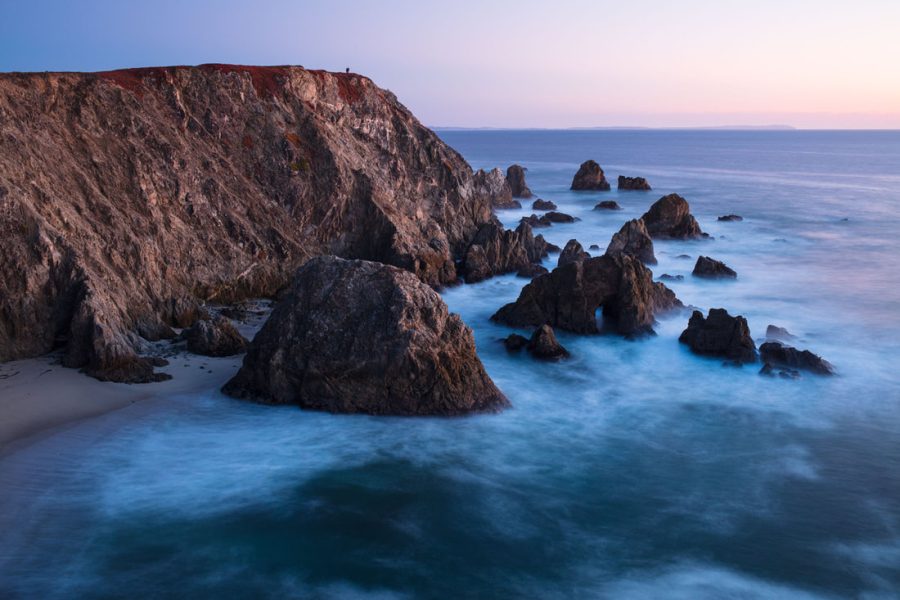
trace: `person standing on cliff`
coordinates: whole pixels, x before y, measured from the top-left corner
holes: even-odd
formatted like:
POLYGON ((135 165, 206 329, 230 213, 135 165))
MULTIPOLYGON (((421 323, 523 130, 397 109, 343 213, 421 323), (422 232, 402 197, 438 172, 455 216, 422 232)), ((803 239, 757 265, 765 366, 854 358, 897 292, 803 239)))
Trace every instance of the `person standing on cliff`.
POLYGON ((348 66, 345 70, 346 73, 349 74, 350 70, 348 66))

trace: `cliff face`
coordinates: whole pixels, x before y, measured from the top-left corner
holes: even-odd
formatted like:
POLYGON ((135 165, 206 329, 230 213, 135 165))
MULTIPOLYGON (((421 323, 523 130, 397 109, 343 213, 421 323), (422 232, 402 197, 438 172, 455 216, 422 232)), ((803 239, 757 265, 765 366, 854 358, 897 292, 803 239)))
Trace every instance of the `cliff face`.
POLYGON ((171 326, 186 326, 196 317, 198 301, 231 301, 250 296, 274 294, 309 257, 326 254, 380 261, 410 270, 431 286, 455 281, 454 259, 462 256, 479 226, 491 219, 490 198, 474 188, 472 172, 464 160, 418 121, 394 96, 362 76, 311 71, 298 67, 256 67, 207 65, 92 73, 0 74, 0 361, 36 355, 64 344, 66 364, 112 380, 142 381, 154 378, 149 362, 139 357, 143 342, 171 335, 171 326))

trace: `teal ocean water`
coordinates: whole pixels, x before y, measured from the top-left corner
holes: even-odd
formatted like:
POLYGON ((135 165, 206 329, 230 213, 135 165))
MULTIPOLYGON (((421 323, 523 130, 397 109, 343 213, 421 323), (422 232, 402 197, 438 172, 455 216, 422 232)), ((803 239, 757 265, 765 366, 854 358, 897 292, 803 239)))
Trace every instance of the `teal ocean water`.
MULTIPOLYGON (((629 342, 614 336, 558 335, 573 358, 551 365, 507 354, 498 340, 514 330, 488 321, 495 309, 516 297, 526 281, 511 275, 443 291, 445 300, 475 331, 479 355, 514 407, 500 414, 453 419, 410 419, 328 415, 246 404, 215 393, 137 405, 69 429, 0 460, 0 598, 146 597, 235 598, 896 598, 900 589, 900 132, 444 131, 439 134, 476 168, 523 164, 532 191, 582 220, 541 231, 559 246, 571 238, 605 248, 613 232, 669 191, 684 195, 711 241, 657 242, 654 273, 686 276, 670 285, 685 303, 745 315, 757 340, 771 322, 797 335, 796 345, 821 354, 837 367, 837 377, 761 378, 757 367, 733 368, 693 355, 677 342, 688 315, 664 317, 652 338, 629 342), (647 176, 655 191, 574 193, 567 190, 579 162, 595 158, 613 182, 618 174, 647 176), (740 274, 735 282, 694 281, 689 274, 699 252, 723 260, 740 274), (605 213, 591 210, 600 199, 616 200, 625 210, 605 213), (742 214, 742 223, 717 222, 717 215, 742 214)), ((507 227, 533 211, 524 208, 498 214, 507 227)))

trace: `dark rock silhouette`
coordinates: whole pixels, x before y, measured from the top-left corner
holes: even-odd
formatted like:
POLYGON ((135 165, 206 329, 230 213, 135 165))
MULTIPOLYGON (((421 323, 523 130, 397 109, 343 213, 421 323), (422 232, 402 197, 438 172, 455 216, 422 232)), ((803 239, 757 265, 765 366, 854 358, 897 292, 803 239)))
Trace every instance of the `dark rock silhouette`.
POLYGON ((477 195, 489 197, 493 207, 500 209, 521 208, 521 203, 513 199, 512 192, 508 184, 507 179, 499 168, 488 171, 480 170, 474 174, 473 181, 477 195))
POLYGON ((772 340, 789 341, 794 339, 797 337, 790 333, 787 329, 770 324, 768 324, 766 332, 766 338, 772 340))
POLYGON ((721 222, 736 222, 743 221, 743 219, 740 215, 730 214, 729 215, 719 216, 717 220, 721 222))
POLYGON ((518 277, 532 279, 541 275, 548 273, 548 269, 539 264, 532 263, 519 269, 516 273, 518 277))
POLYGON ((641 217, 651 237, 656 238, 689 239, 705 236, 694 217, 690 213, 690 207, 686 200, 677 194, 670 194, 663 197, 653 204, 650 209, 641 217))
POLYGON ((507 169, 506 178, 512 193, 512 196, 516 198, 528 198, 532 197, 532 193, 526 183, 525 177, 526 169, 518 165, 512 165, 507 169))
POLYGON ((602 201, 595 205, 594 210, 622 210, 622 207, 615 201, 609 200, 605 200, 607 201, 602 201))
POLYGON ((724 309, 712 308, 705 319, 700 311, 694 311, 690 319, 687 327, 681 335, 679 341, 689 346, 694 353, 711 356, 719 356, 736 363, 744 363, 755 362, 757 358, 756 347, 750 334, 749 327, 745 318, 741 316, 732 316, 724 309))
POLYGON ((533 210, 556 210, 558 207, 553 201, 545 200, 538 198, 533 202, 532 207, 533 210))
POLYGON ((606 179, 603 171, 599 164, 592 160, 588 160, 582 164, 573 179, 571 190, 610 191, 610 184, 606 179))
POLYGON ((834 369, 831 364, 819 356, 807 350, 799 350, 793 347, 777 342, 769 341, 760 346, 760 357, 767 367, 804 370, 821 375, 834 375, 834 369))
POLYGON ((489 378, 476 354, 473 334, 457 315, 449 313, 440 295, 408 271, 378 263, 325 256, 310 260, 297 273, 289 290, 248 348, 241 370, 222 390, 229 395, 269 404, 294 404, 304 408, 333 412, 384 415, 458 415, 472 412, 497 411, 509 403, 489 378))
POLYGON ((605 253, 612 256, 627 254, 637 258, 646 264, 653 265, 657 263, 654 253, 653 242, 642 220, 637 219, 626 222, 623 226, 612 238, 605 253))
POLYGON ((580 243, 575 239, 570 239, 562 250, 558 259, 558 266, 563 266, 570 263, 590 258, 590 254, 585 251, 580 243))
POLYGON ((462 259, 479 227, 492 219, 491 198, 477 187, 467 162, 424 126, 392 95, 363 76, 284 67, 206 65, 81 73, 0 73, 0 204, 0 232, 0 361, 40 355, 62 344, 64 364, 103 379, 134 382, 154 380, 153 366, 143 356, 147 339, 171 336, 172 328, 192 325, 200 302, 226 304, 247 298, 274 296, 309 257, 326 254, 375 260, 407 269, 431 286, 457 281, 456 262, 462 259))
POLYGON ((621 190, 642 191, 650 191, 652 188, 646 179, 642 177, 627 177, 619 175, 617 182, 617 189, 621 190))
POLYGON ((517 327, 539 326, 547 323, 555 328, 581 333, 598 333, 597 310, 602 309, 605 326, 623 335, 629 336, 651 333, 656 313, 682 306, 673 293, 664 284, 652 281, 652 274, 640 261, 629 256, 612 257, 604 255, 570 263, 532 281, 523 288, 517 300, 501 308, 491 319, 517 327))
POLYGON ((246 339, 239 333, 230 320, 224 317, 219 316, 206 320, 198 320, 189 328, 184 331, 188 351, 197 354, 216 357, 232 356, 245 351, 248 343, 246 339))
POLYGON ((683 281, 685 276, 681 275, 673 275, 664 273, 657 278, 661 281, 683 281))
POLYGON ((519 334, 514 333, 506 337, 502 341, 507 351, 511 353, 518 352, 527 346, 529 342, 529 339, 519 334))
POLYGON ((542 236, 534 236, 531 227, 525 223, 521 223, 516 230, 506 230, 495 220, 480 227, 466 253, 460 269, 467 283, 474 283, 496 275, 530 268, 533 263, 539 263, 543 257, 547 256, 547 245, 542 236))
POLYGON ((600 246, 597 244, 591 244, 589 247, 590 250, 600 250, 600 246))
POLYGON ((549 325, 545 324, 536 329, 527 344, 527 350, 536 358, 543 360, 554 361, 563 359, 569 357, 570 353, 559 343, 552 328, 549 325))
POLYGON ((520 223, 525 223, 534 228, 549 227, 554 223, 571 223, 576 221, 576 218, 564 213, 553 211, 551 211, 539 216, 540 215, 533 214, 527 217, 523 217, 520 221, 520 223))
POLYGON ((692 273, 694 276, 708 279, 737 278, 737 273, 722 262, 706 256, 699 256, 692 273))

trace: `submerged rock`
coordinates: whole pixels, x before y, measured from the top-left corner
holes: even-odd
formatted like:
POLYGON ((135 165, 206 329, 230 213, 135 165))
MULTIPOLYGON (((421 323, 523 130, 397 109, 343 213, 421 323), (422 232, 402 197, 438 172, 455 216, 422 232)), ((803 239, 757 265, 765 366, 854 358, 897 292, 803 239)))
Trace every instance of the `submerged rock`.
POLYGON ((625 254, 634 256, 646 264, 655 265, 657 261, 654 254, 653 242, 642 220, 634 219, 625 223, 618 232, 614 234, 606 251, 607 255, 614 256, 625 254))
POLYGON ((743 221, 743 217, 735 214, 728 214, 730 215, 719 216, 717 220, 721 222, 736 222, 743 221))
POLYGON ((502 409, 509 403, 487 375, 476 353, 472 332, 456 314, 451 314, 439 294, 407 271, 379 263, 319 256, 299 269, 288 291, 250 345, 240 372, 222 390, 229 395, 272 404, 294 404, 304 408, 334 412, 385 415, 453 415, 502 409))
POLYGON ((558 261, 558 266, 563 266, 570 263, 590 258, 590 254, 585 251, 580 243, 575 239, 570 239, 560 254, 558 261))
POLYGON ((610 184, 606 179, 603 171, 599 164, 592 160, 583 162, 573 179, 571 190, 581 190, 606 191, 610 190, 610 184))
POLYGON ((521 208, 521 204, 517 201, 513 199, 513 195, 506 178, 503 173, 498 167, 488 172, 480 170, 473 175, 473 184, 478 194, 490 198, 491 205, 495 208, 503 209, 514 208, 521 208))
POLYGON ((589 247, 590 250, 600 250, 600 246, 597 244, 591 244, 589 247))
POLYGON ((545 200, 539 198, 534 201, 532 205, 532 210, 557 210, 557 205, 553 201, 545 200))
POLYGON ((507 351, 511 353, 518 352, 527 346, 529 342, 529 339, 519 334, 514 333, 506 337, 502 341, 507 351))
POLYGON ((804 370, 821 375, 834 375, 834 369, 831 364, 819 356, 807 350, 799 350, 793 347, 777 342, 770 341, 760 345, 760 357, 766 366, 804 370))
POLYGON ((664 273, 657 278, 661 281, 683 281, 685 276, 681 275, 673 275, 664 273))
POLYGON ((520 198, 529 198, 533 195, 526 183, 525 177, 526 169, 519 165, 512 165, 507 169, 506 178, 513 197, 520 198))
POLYGON ((207 356, 218 357, 230 356, 242 353, 246 350, 248 342, 238 331, 229 319, 219 316, 206 320, 199 320, 184 332, 188 351, 193 353, 207 356))
POLYGON ((552 328, 549 325, 545 324, 535 330, 527 344, 527 349, 535 358, 554 361, 569 357, 570 353, 559 343, 552 328))
POLYGON ((693 270, 692 275, 703 278, 712 279, 730 278, 732 279, 737 278, 737 273, 722 262, 706 256, 699 256, 693 270))
POLYGON ((720 356, 739 364, 755 362, 757 358, 756 347, 750 334, 749 327, 746 320, 743 316, 732 316, 724 309, 713 308, 709 310, 708 317, 704 318, 700 311, 694 311, 686 328, 679 338, 680 342, 688 345, 694 353, 711 356, 720 356))
POLYGON ((696 220, 690 213, 690 207, 686 200, 677 194, 670 194, 661 198, 651 206, 649 210, 641 217, 650 235, 655 238, 689 239, 707 236, 701 230, 696 220))
POLYGON ((605 200, 607 201, 602 201, 595 205, 594 210, 622 210, 622 207, 615 201, 609 200, 605 200))
POLYGON ((627 177, 619 175, 617 183, 617 189, 622 190, 645 191, 650 191, 652 188, 646 179, 642 177, 627 177))
POLYGON ((504 306, 492 316, 492 320, 520 327, 548 325, 577 333, 599 333, 597 311, 601 308, 605 326, 623 335, 629 336, 651 333, 656 313, 683 305, 664 284, 652 281, 652 273, 638 260, 626 255, 614 257, 604 255, 570 263, 532 281, 523 288, 517 300, 504 306))

